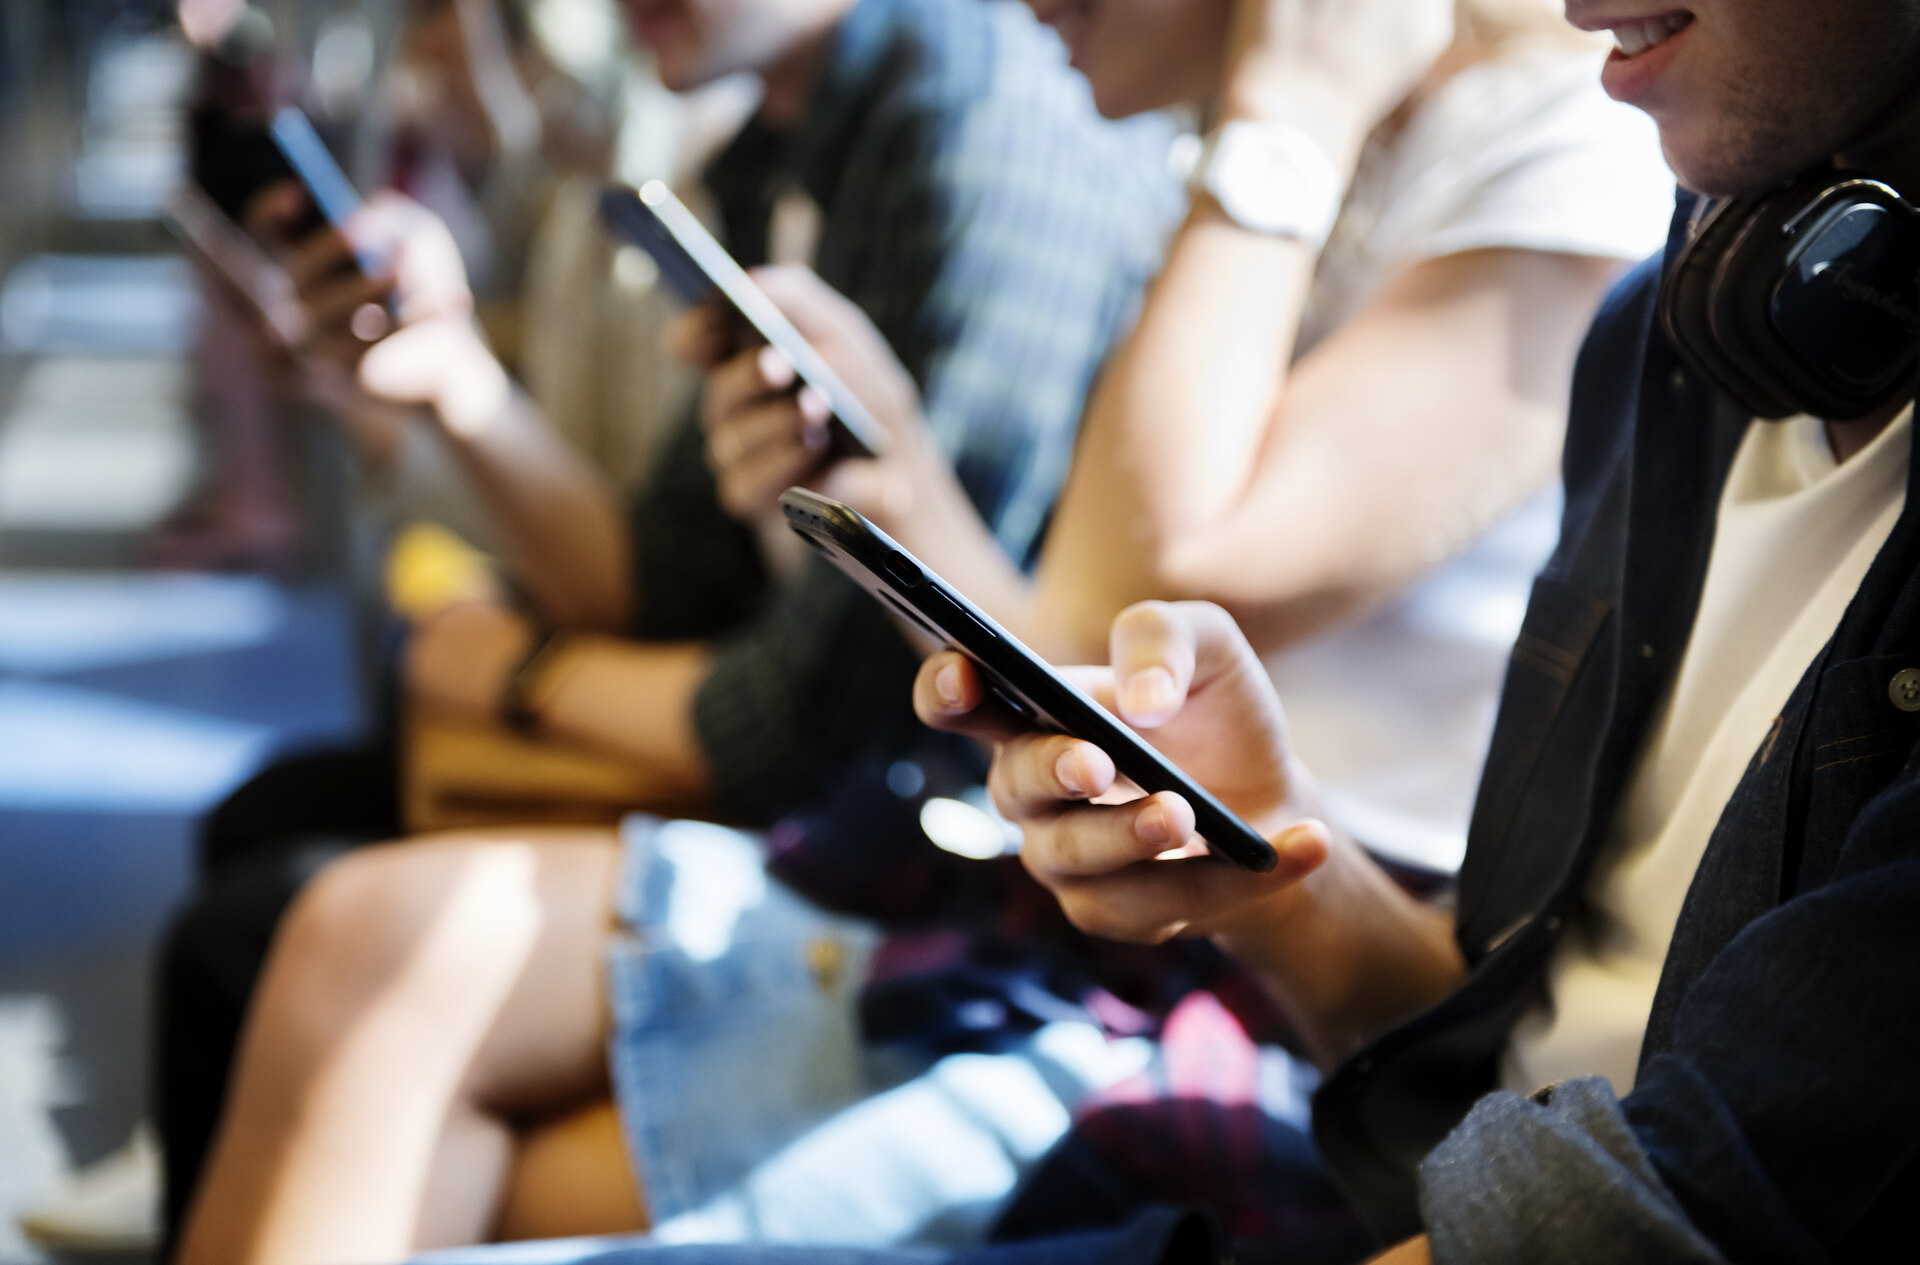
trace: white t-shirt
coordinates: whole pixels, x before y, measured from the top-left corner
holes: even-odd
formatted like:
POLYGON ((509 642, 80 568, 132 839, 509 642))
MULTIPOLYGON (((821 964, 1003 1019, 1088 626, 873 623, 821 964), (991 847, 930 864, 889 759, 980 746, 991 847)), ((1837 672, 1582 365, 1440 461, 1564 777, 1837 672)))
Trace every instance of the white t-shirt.
MULTIPOLYGON (((1638 260, 1661 247, 1673 208, 1673 181, 1660 156, 1656 131, 1644 114, 1607 99, 1597 79, 1604 54, 1549 44, 1520 48, 1456 74, 1432 95, 1390 142, 1369 146, 1319 264, 1301 333, 1302 353, 1371 300, 1394 276, 1423 261, 1473 249, 1507 247, 1638 260)), ((1518 631, 1529 585, 1558 537, 1557 488, 1498 523, 1467 552, 1440 567, 1387 609, 1269 657, 1267 665, 1286 707, 1293 741, 1326 787, 1330 812, 1377 852, 1440 870, 1457 868, 1508 652, 1518 631)))
POLYGON ((1789 696, 1836 626, 1903 508, 1911 437, 1911 407, 1859 454, 1837 466, 1821 423, 1808 417, 1752 425, 1736 456, 1719 508, 1716 535, 1694 627, 1674 684, 1623 799, 1588 888, 1550 962, 1545 993, 1524 1015, 1510 1038, 1502 1069, 1502 1086, 1522 1093, 1580 1075, 1605 1075, 1619 1094, 1630 1092, 1656 988, 1684 898, 1723 809, 1789 696))

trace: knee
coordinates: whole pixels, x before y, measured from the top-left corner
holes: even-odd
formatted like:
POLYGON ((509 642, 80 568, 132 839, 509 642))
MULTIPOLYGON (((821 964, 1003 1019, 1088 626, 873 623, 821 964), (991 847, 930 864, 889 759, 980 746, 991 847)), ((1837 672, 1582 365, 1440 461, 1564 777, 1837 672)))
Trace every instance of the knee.
POLYGON ((385 845, 348 853, 327 864, 307 883, 293 902, 273 940, 267 987, 298 997, 301 1010, 324 1015, 357 1004, 386 987, 415 951, 432 922, 435 902, 453 880, 446 856, 405 845, 385 845))
POLYGON ((297 997, 299 1010, 322 1021, 345 1010, 359 1010, 376 996, 411 995, 417 1014, 432 1015, 452 996, 481 993, 519 974, 541 923, 538 892, 543 847, 532 842, 460 837, 444 837, 361 849, 341 857, 321 870, 296 900, 274 944, 269 986, 297 997))

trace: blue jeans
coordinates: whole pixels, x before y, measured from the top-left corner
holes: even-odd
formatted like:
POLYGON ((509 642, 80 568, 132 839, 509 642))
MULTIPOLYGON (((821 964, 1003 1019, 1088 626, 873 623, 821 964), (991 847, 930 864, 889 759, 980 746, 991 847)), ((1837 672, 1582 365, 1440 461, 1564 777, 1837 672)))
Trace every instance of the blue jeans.
POLYGON ((725 1245, 661 1245, 642 1238, 579 1239, 499 1245, 421 1254, 411 1265, 1097 1265, 1222 1265, 1224 1254, 1220 1238, 1205 1217, 1163 1208, 1148 1208, 1120 1228, 1019 1243, 992 1245, 951 1252, 934 1249, 869 1249, 845 1247, 735 1244, 725 1245))
POLYGON ((615 1092, 632 1155, 645 1187, 656 1240, 664 1242, 951 1246, 980 1240, 1023 1176, 1067 1133, 1074 1109, 1087 1095, 1142 1071, 1154 1052, 1145 1039, 1110 1040, 1090 1023, 1050 1022, 1003 1054, 952 1054, 935 1062, 862 1046, 856 1006, 877 936, 871 925, 821 913, 765 874, 758 839, 716 825, 634 816, 623 825, 623 871, 616 900, 621 924, 608 951, 613 1028, 609 1054, 615 1092))

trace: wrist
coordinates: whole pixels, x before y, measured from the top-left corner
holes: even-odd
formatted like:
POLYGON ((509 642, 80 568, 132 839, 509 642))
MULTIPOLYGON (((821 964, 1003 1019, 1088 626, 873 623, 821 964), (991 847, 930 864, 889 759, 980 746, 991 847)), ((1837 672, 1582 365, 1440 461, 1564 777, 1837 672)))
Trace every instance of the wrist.
POLYGON ((910 425, 889 427, 889 452, 879 460, 845 462, 828 484, 829 493, 853 506, 879 528, 912 548, 917 543, 915 530, 932 496, 936 505, 944 482, 954 479, 949 461, 916 412, 910 425))
POLYGON ((504 369, 474 329, 468 328, 463 331, 431 400, 432 412, 437 423, 448 433, 463 440, 476 438, 493 429, 509 404, 513 393, 512 383, 504 369))
POLYGON ((540 730, 541 708, 547 700, 549 680, 555 663, 566 649, 565 637, 560 630, 547 626, 530 627, 522 650, 507 673, 498 695, 498 715, 505 725, 526 737, 536 736, 540 730))
POLYGON ((1323 76, 1310 68, 1284 67, 1273 61, 1252 54, 1242 60, 1229 77, 1221 98, 1217 124, 1236 121, 1284 125, 1302 132, 1318 147, 1343 180, 1350 178, 1372 125, 1339 91, 1337 85, 1325 82, 1323 76))

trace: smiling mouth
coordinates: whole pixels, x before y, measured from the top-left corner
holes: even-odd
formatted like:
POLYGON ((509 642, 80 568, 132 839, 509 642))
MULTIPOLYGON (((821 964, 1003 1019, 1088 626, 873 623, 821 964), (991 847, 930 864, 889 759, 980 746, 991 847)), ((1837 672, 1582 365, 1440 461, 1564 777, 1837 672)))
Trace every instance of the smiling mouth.
POLYGON ((1636 57, 1664 43, 1693 23, 1694 19, 1690 13, 1679 13, 1622 24, 1611 29, 1615 41, 1615 54, 1624 58, 1636 57))

